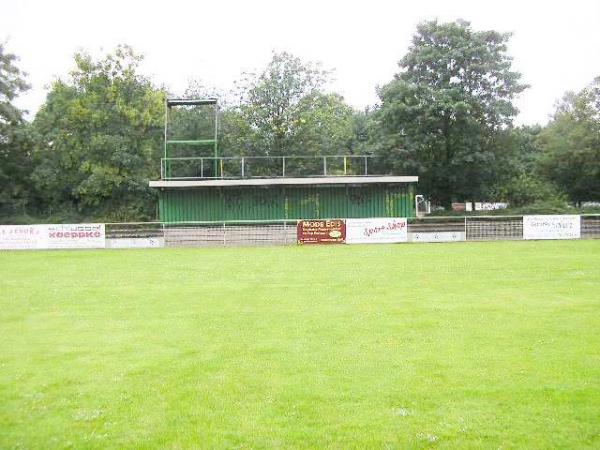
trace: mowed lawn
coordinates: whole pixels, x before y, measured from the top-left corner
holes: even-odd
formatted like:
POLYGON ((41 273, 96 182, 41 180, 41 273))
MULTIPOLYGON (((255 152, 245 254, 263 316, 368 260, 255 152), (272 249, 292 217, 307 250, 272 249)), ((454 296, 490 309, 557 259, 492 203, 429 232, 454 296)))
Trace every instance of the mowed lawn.
POLYGON ((18 252, 0 252, 0 448, 345 448, 600 448, 600 241, 518 242, 255 248, 18 252))

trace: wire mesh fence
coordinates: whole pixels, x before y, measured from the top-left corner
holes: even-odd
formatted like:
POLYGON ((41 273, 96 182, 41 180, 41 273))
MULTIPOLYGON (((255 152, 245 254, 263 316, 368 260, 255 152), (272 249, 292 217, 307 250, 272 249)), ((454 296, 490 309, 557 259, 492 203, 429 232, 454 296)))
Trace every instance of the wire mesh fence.
POLYGON ((493 240, 517 240, 523 238, 523 222, 522 217, 478 217, 476 218, 469 218, 465 219, 465 226, 466 240, 472 241, 493 240))
POLYGON ((169 224, 164 226, 164 238, 165 246, 180 247, 232 246, 283 245, 296 243, 296 222, 283 221, 279 223, 229 223, 225 222, 217 224, 212 223, 178 224, 169 224))
POLYGON ((105 226, 106 239, 123 239, 142 238, 163 237, 163 224, 160 222, 138 222, 136 223, 107 223, 105 226))
POLYGON ((408 219, 408 233, 430 233, 453 232, 465 232, 465 218, 461 217, 436 217, 434 218, 414 218, 408 219))
POLYGON ((581 217, 581 232, 582 238, 600 238, 600 215, 585 215, 581 217))

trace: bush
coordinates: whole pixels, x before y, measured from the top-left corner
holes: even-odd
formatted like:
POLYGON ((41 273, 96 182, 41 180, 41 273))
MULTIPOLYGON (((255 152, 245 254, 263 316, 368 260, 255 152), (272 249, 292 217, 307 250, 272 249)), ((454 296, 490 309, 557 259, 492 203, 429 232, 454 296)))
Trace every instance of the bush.
POLYGON ((493 190, 492 198, 508 202, 511 207, 520 207, 528 205, 547 203, 557 205, 561 203, 565 205, 567 201, 567 196, 563 193, 553 184, 545 180, 538 178, 531 174, 525 173, 511 179, 506 183, 493 190))

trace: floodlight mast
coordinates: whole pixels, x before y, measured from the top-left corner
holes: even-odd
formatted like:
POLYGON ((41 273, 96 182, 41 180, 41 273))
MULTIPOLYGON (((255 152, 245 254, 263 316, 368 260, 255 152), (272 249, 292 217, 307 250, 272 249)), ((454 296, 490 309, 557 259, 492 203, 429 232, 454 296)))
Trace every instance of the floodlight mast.
POLYGON ((218 132, 218 102, 216 98, 196 99, 165 98, 164 138, 164 149, 165 177, 170 177, 171 169, 169 159, 170 155, 169 151, 169 147, 175 145, 202 146, 212 145, 214 156, 214 175, 216 178, 217 170, 218 146, 217 134, 218 132), (170 110, 174 107, 179 106, 194 106, 198 107, 207 106, 212 106, 214 113, 214 136, 210 139, 169 139, 169 126, 170 110))

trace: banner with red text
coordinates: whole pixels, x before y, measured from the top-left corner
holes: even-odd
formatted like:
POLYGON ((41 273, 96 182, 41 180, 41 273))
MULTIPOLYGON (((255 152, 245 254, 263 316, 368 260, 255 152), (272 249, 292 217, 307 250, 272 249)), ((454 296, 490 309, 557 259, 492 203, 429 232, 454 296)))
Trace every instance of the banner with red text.
POLYGON ((407 229, 407 218, 370 218, 366 219, 346 219, 346 243, 350 244, 367 243, 392 243, 407 242, 408 238, 407 229))
POLYGON ((0 225, 0 249, 37 249, 42 248, 43 240, 42 238, 45 234, 44 225, 0 225))
POLYGON ((63 249, 86 248, 105 248, 105 224, 44 224, 42 225, 4 225, 0 226, 0 249, 63 249))

